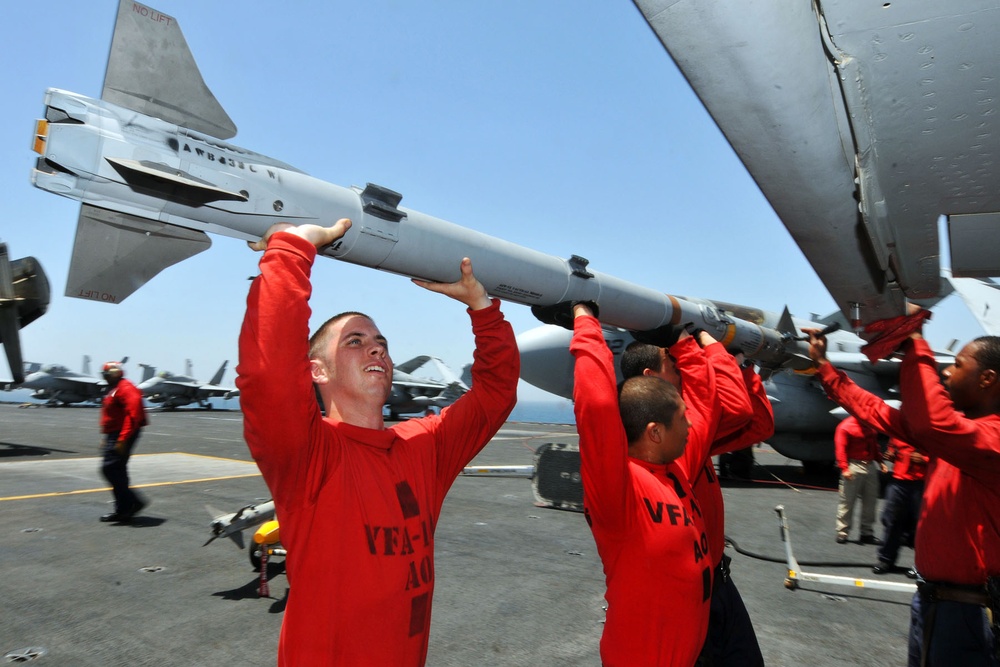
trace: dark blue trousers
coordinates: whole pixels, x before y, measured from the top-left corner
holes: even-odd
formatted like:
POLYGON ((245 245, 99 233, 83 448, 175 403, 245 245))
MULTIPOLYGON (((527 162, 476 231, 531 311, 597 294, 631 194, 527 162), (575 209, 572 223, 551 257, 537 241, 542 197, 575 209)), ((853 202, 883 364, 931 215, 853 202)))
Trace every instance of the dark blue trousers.
POLYGON ((911 621, 909 639, 908 667, 996 667, 1000 664, 994 654, 994 638, 988 622, 985 609, 978 605, 947 601, 930 601, 916 592, 911 603, 911 621), (927 657, 921 663, 922 647, 927 642, 927 657))
POLYGON ((902 480, 892 479, 887 487, 881 520, 884 528, 883 543, 879 548, 877 554, 878 560, 895 566, 899 550, 905 544, 912 544, 920 509, 924 486, 923 480, 902 480))
POLYGON ((103 460, 101 470, 102 474, 111 485, 116 505, 115 509, 116 513, 125 514, 131 513, 139 503, 137 495, 130 489, 127 465, 140 433, 138 431, 125 442, 124 452, 117 452, 115 446, 119 433, 112 433, 106 434, 103 452, 103 460))
POLYGON ((710 606, 710 616, 708 632, 702 656, 709 659, 703 663, 716 667, 763 667, 764 661, 747 609, 728 571, 730 558, 724 555, 721 569, 716 567, 710 606))

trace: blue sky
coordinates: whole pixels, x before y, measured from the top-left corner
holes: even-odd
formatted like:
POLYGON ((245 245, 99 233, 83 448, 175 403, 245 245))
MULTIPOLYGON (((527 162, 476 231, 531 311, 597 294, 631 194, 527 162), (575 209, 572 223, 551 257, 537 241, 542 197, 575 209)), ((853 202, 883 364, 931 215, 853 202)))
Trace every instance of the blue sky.
MULTIPOLYGON (((787 304, 796 317, 833 311, 834 302, 631 2, 540 0, 403 2, 386 0, 305 2, 160 0, 148 4, 177 19, 207 83, 240 130, 230 142, 287 162, 312 175, 343 186, 377 183, 403 194, 403 206, 558 256, 582 255, 595 270, 674 294, 713 298, 779 311, 787 304)), ((5 7, 0 32, 4 101, 0 108, 0 169, 7 208, 0 230, 14 257, 33 255, 41 261, 52 283, 53 299, 48 314, 21 332, 25 359, 79 367, 83 354, 99 361, 129 355, 128 373, 136 374, 138 361, 180 373, 191 358, 197 378, 207 379, 225 358, 233 369, 249 276, 256 273, 257 256, 235 239, 215 236, 209 251, 168 269, 117 307, 62 297, 79 204, 31 187, 31 136, 47 86, 99 97, 118 0, 51 0, 41 5, 14 2, 5 7)), ((369 312, 389 339, 396 363, 422 353, 440 357, 456 370, 471 360, 472 340, 465 311, 458 303, 414 287, 406 278, 321 259, 314 273, 314 324, 347 308, 369 312)), ((944 302, 925 333, 938 348, 983 334, 956 296, 944 302)), ((527 308, 509 303, 504 309, 518 334, 537 325, 527 308)), ((525 389, 521 398, 544 398, 550 395, 525 389)))

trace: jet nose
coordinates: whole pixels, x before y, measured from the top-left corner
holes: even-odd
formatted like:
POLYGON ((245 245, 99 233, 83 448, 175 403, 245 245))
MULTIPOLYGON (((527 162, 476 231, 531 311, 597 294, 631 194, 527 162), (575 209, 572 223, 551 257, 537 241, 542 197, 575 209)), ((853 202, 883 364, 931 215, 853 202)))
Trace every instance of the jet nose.
POLYGON ((573 333, 559 326, 546 325, 526 331, 516 337, 521 361, 521 379, 541 389, 567 398, 572 395, 572 376, 574 361, 569 349, 573 333))

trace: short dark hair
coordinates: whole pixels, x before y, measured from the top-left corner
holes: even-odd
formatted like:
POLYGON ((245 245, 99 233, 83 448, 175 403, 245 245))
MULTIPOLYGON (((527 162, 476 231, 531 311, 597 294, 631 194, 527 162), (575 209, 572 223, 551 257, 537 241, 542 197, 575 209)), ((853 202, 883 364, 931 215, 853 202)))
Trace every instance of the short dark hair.
POLYGON ((647 425, 652 422, 667 425, 671 423, 677 411, 683 403, 679 392, 673 385, 657 377, 639 375, 628 379, 622 383, 619 394, 619 411, 629 444, 637 442, 644 432, 647 425))
POLYGON ((990 369, 1000 373, 1000 336, 982 336, 971 341, 976 343, 972 355, 975 359, 982 369, 990 369))
POLYGON ((633 340, 626 348, 622 356, 620 364, 622 375, 625 380, 630 378, 643 375, 644 370, 648 369, 659 373, 662 369, 662 358, 660 352, 660 348, 654 345, 633 340))
POLYGON ((326 343, 326 339, 330 329, 335 323, 344 318, 356 316, 364 317, 375 323, 371 317, 364 313, 356 311, 345 311, 330 318, 319 327, 309 340, 309 355, 310 359, 316 358, 320 356, 326 343))

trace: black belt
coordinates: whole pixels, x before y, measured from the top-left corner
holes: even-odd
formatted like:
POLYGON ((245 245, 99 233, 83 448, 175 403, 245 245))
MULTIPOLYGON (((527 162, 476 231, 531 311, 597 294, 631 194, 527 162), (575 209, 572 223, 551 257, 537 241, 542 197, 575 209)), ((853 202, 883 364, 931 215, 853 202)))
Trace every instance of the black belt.
POLYGON ((981 606, 989 606, 990 602, 985 586, 952 584, 945 582, 936 582, 918 581, 917 586, 922 598, 932 601, 948 601, 981 606))

